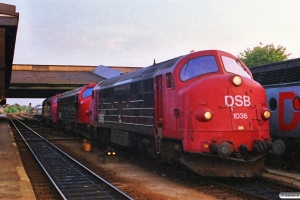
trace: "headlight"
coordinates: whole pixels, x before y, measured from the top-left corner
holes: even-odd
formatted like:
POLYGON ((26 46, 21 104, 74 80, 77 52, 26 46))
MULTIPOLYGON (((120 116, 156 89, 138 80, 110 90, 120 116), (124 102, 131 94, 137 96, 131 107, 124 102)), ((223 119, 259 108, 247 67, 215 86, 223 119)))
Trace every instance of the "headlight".
POLYGON ((210 111, 206 111, 204 114, 204 119, 206 120, 210 120, 212 117, 212 113, 210 111))
POLYGON ((270 118, 271 114, 269 110, 263 110, 262 113, 262 117, 264 120, 268 120, 270 118))
POLYGON ((234 75, 232 79, 232 81, 233 85, 238 86, 240 86, 242 84, 242 80, 241 76, 237 75, 234 75))
POLYGON ((195 111, 194 116, 197 120, 202 122, 206 122, 212 119, 213 115, 212 111, 210 109, 206 108, 202 108, 204 107, 200 108, 199 108, 195 111))

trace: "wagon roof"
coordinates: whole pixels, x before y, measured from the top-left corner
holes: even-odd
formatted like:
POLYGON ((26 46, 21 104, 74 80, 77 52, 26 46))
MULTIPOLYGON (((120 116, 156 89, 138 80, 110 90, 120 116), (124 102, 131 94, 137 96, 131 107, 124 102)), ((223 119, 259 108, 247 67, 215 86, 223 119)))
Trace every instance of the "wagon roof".
POLYGON ((262 65, 249 68, 255 80, 264 86, 269 85, 284 84, 298 82, 300 81, 300 58, 296 58, 298 59, 293 59, 279 62, 262 65))

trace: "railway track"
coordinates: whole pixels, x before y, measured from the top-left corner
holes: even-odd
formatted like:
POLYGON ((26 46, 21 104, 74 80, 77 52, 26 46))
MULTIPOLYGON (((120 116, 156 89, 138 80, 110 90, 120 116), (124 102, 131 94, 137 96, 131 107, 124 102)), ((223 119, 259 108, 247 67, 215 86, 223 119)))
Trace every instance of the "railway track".
MULTIPOLYGON (((189 185, 189 187, 196 188, 201 192, 205 191, 209 194, 213 193, 218 199, 230 198, 245 199, 280 199, 279 194, 285 192, 299 192, 300 188, 296 187, 289 186, 285 183, 280 183, 275 180, 270 180, 266 178, 261 177, 257 178, 217 178, 217 179, 205 177, 200 177, 194 174, 187 174, 179 170, 175 170, 171 168, 158 164, 154 161, 146 159, 142 159, 139 155, 135 156, 130 153, 127 155, 129 159, 134 157, 132 165, 140 165, 144 169, 148 169, 148 171, 154 171, 155 174, 161 174, 165 177, 171 180, 171 182, 182 182, 189 185)), ((142 195, 141 198, 134 197, 138 199, 147 199, 146 194, 146 196, 142 195)), ((96 172, 98 168, 94 169, 93 170, 93 166, 89 166, 89 168, 96 172)), ((76 154, 73 155, 72 152, 67 152, 76 158, 76 154)), ((125 190, 127 194, 131 194, 130 191, 125 190)), ((62 147, 64 142, 61 140, 62 147)), ((81 147, 72 147, 75 149, 81 147)), ((64 150, 70 150, 70 147, 64 150)), ((82 161, 82 163, 86 163, 86 161, 82 161)), ((130 184, 126 187, 129 188, 130 184)))
POLYGON ((144 169, 150 166, 151 170, 154 170, 156 174, 164 174, 165 177, 170 179, 173 182, 177 181, 180 179, 191 187, 195 188, 199 188, 199 191, 203 190, 207 190, 207 186, 209 186, 211 190, 218 199, 224 199, 231 198, 236 199, 259 200, 257 199, 266 200, 270 200, 283 199, 279 196, 281 195, 290 193, 291 194, 297 193, 298 195, 300 192, 300 188, 289 183, 267 178, 263 177, 243 178, 222 178, 202 177, 193 173, 187 170, 188 174, 181 170, 176 170, 166 166, 161 168, 158 164, 154 163, 150 160, 143 159, 135 157, 134 161, 136 165, 137 164, 141 164, 144 169))
POLYGON ((300 188, 294 187, 295 186, 290 186, 285 183, 275 182, 274 180, 270 180, 262 177, 257 177, 253 178, 228 178, 216 179, 212 179, 211 178, 212 184, 214 184, 218 187, 223 187, 226 189, 228 189, 241 194, 247 196, 247 199, 255 199, 272 200, 281 199, 279 194, 286 193, 290 193, 299 192, 300 188))
POLYGON ((45 173, 48 177, 60 195, 62 199, 132 199, 132 198, 102 178, 56 147, 44 138, 20 121, 16 119, 14 120, 10 119, 14 127, 18 132, 38 162, 45 173))

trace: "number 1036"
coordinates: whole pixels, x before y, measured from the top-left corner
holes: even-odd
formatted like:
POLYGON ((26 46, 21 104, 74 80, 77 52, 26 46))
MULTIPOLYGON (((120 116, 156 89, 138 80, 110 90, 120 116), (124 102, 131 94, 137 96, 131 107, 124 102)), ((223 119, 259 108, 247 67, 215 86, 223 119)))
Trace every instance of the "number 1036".
POLYGON ((236 119, 247 119, 248 117, 247 113, 233 113, 233 118, 236 119))

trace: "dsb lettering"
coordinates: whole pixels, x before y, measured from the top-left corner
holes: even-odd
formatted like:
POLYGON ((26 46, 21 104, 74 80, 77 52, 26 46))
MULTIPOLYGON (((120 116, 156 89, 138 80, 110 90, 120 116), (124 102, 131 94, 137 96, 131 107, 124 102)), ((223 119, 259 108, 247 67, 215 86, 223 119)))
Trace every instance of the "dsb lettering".
POLYGON ((234 96, 228 95, 226 95, 225 98, 225 105, 230 107, 231 106, 235 105, 236 106, 240 107, 241 106, 249 106, 251 105, 250 98, 250 97, 246 95, 240 96, 242 95, 237 95, 233 97, 234 96))

